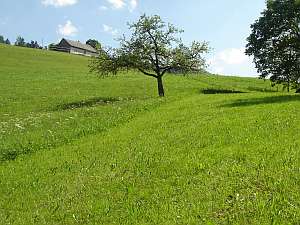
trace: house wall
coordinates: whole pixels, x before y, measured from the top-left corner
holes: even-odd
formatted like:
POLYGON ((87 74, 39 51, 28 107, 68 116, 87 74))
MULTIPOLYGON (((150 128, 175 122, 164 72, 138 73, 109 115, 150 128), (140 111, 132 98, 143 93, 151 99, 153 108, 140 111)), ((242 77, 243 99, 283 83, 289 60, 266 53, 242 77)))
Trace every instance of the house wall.
POLYGON ((72 47, 70 49, 70 53, 75 54, 85 55, 85 50, 80 49, 72 47))
POLYGON ((95 56, 98 55, 94 53, 86 50, 76 48, 72 47, 70 49, 70 53, 75 54, 88 56, 92 57, 90 56, 95 56))
POLYGON ((92 57, 93 56, 97 56, 99 54, 96 53, 87 51, 86 54, 88 56, 92 57))

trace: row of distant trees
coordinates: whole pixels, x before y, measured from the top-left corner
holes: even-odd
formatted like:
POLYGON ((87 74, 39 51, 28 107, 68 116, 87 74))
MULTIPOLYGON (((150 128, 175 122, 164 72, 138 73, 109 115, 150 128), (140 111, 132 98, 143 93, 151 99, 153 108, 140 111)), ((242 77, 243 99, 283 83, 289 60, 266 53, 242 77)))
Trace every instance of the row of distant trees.
POLYGON ((30 40, 32 41, 28 42, 25 42, 25 39, 23 37, 19 36, 18 36, 15 42, 15 46, 25 47, 30 48, 42 49, 44 48, 40 45, 39 45, 37 41, 30 40))
POLYGON ((5 40, 4 36, 0 35, 0 43, 2 44, 6 44, 10 45, 11 43, 8 38, 6 39, 5 40))
MULTIPOLYGON (((20 36, 19 35, 14 43, 15 46, 25 47, 32 48, 43 49, 43 46, 42 46, 36 41, 31 40, 30 42, 26 42, 24 38, 20 36)), ((0 35, 0 43, 3 44, 11 45, 11 43, 9 39, 7 37, 5 40, 4 36, 0 35)))

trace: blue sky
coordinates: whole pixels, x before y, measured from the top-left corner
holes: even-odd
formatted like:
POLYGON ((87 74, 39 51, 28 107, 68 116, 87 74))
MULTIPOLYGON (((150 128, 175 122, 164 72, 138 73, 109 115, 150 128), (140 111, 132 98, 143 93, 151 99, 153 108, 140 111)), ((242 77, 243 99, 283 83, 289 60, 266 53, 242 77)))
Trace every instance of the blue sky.
POLYGON ((259 16, 262 11, 265 7, 265 0, 247 0, 243 1, 239 0, 25 0, 0 0, 0 34, 8 38, 13 42, 19 34, 24 37, 26 41, 36 40, 40 43, 48 44, 57 42, 63 37, 84 42, 90 38, 98 39, 103 45, 110 46, 117 46, 116 38, 120 35, 128 32, 126 22, 132 22, 138 19, 141 14, 145 13, 149 15, 159 14, 166 21, 174 24, 185 31, 182 35, 184 41, 187 45, 194 40, 204 41, 208 41, 213 49, 211 53, 206 57, 210 65, 209 71, 222 74, 245 76, 257 76, 255 68, 251 61, 252 60, 243 54, 247 37, 250 33, 250 26, 259 16))

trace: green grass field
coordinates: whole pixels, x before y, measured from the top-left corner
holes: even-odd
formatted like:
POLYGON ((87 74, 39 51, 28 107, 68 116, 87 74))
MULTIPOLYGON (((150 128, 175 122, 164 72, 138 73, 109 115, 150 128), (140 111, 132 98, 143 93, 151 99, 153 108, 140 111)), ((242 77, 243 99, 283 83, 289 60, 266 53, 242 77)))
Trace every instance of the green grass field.
POLYGON ((165 76, 166 98, 157 98, 156 81, 137 73, 125 73, 117 77, 100 79, 88 72, 88 58, 59 53, 0 45, 0 224, 140 224, 282 224, 299 225, 300 219, 300 96, 284 92, 259 79, 200 75, 181 76, 169 75, 165 76))

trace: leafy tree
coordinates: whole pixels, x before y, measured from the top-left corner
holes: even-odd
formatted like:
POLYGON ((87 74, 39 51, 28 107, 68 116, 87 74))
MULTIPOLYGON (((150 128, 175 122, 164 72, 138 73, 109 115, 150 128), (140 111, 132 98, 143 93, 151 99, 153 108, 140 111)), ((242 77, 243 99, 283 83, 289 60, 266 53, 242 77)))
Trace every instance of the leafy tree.
POLYGON ((53 51, 55 51, 57 46, 56 44, 52 43, 48 45, 48 50, 53 51))
POLYGON ((11 44, 8 38, 7 37, 6 41, 2 35, 0 35, 0 43, 1 43, 9 45, 11 44))
POLYGON ((31 44, 33 43, 29 42, 27 43, 26 44, 27 49, 28 48, 32 48, 32 45, 31 44))
POLYGON ((15 45, 18 46, 25 47, 26 45, 26 43, 23 37, 19 36, 18 36, 16 40, 15 45))
POLYGON ((33 48, 41 48, 38 43, 37 41, 30 41, 32 42, 25 44, 28 46, 26 47, 33 48))
POLYGON ((86 41, 86 44, 89 45, 97 50, 100 50, 101 49, 101 45, 100 42, 94 39, 90 39, 86 41))
POLYGON ((177 29, 173 24, 167 24, 157 15, 149 17, 143 14, 137 22, 129 25, 129 27, 132 32, 131 38, 128 40, 124 37, 120 39, 120 48, 115 49, 101 50, 99 56, 93 60, 90 65, 91 71, 96 71, 101 76, 106 76, 111 74, 116 75, 120 70, 127 69, 135 69, 139 71, 143 74, 154 78, 157 80, 159 96, 164 97, 163 77, 167 72, 173 70, 180 71, 184 74, 191 72, 201 71, 206 65, 205 61, 201 54, 209 51, 208 43, 206 42, 201 43, 196 41, 192 43, 191 47, 186 47, 176 35, 184 31, 177 29))
POLYGON ((261 78, 266 78, 270 77, 270 80, 275 83, 281 83, 285 85, 289 92, 291 85, 292 85, 300 91, 299 85, 300 79, 300 1, 292 0, 273 0, 271 1, 267 1, 267 9, 263 12, 261 17, 252 25, 251 24, 252 31, 251 35, 247 38, 248 43, 246 47, 246 54, 250 56, 254 56, 254 62, 261 78))
POLYGON ((33 41, 31 41, 31 46, 32 48, 36 48, 36 45, 38 45, 37 42, 33 41))
POLYGON ((5 43, 4 37, 1 35, 0 36, 0 43, 5 43))

